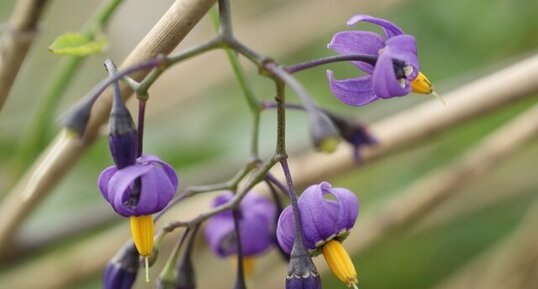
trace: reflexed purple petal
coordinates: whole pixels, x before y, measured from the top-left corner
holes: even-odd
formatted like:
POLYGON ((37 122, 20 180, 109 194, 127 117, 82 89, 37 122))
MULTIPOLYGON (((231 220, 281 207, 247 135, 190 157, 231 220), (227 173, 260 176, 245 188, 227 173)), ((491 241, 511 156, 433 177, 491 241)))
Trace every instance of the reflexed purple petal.
POLYGON ((383 53, 384 53, 393 58, 400 60, 413 67, 413 71, 407 78, 411 80, 414 79, 418 75, 419 69, 419 64, 417 55, 416 42, 415 38, 410 35, 401 35, 387 40, 386 47, 383 53))
POLYGON ((273 223, 276 213, 276 208, 273 202, 266 198, 255 194, 250 193, 246 195, 241 203, 240 208, 242 212, 253 213, 258 217, 261 218, 269 223, 268 226, 273 223))
POLYGON ((177 175, 173 167, 172 167, 167 163, 163 161, 157 157, 153 155, 145 155, 139 158, 139 159, 141 163, 147 162, 156 165, 155 163, 157 163, 161 165, 162 166, 162 170, 167 174, 169 179, 172 183, 173 187, 177 190, 178 184, 179 183, 177 175))
POLYGON ((122 216, 128 217, 134 214, 134 211, 130 208, 125 207, 124 203, 130 193, 130 187, 136 179, 146 173, 152 169, 152 167, 148 165, 144 166, 140 165, 133 165, 117 171, 116 174, 113 175, 108 184, 109 199, 110 199, 112 207, 122 216))
POLYGON ((327 70, 327 76, 329 83, 330 88, 333 94, 341 101, 346 104, 354 106, 360 106, 365 105, 377 99, 378 99, 372 88, 372 76, 364 76, 356 78, 340 80, 334 80, 332 71, 327 70))
MULTIPOLYGON (((264 214, 258 214, 253 207, 250 210, 242 211, 242 218, 240 221, 240 233, 242 245, 242 249, 245 256, 253 256, 262 253, 268 249, 272 243, 271 233, 272 227, 272 219, 265 219, 264 214)), ((273 206, 270 210, 275 211, 273 206)))
POLYGON ((302 223, 305 239, 312 241, 314 243, 325 240, 334 235, 342 229, 340 228, 334 227, 338 219, 339 207, 336 201, 324 198, 324 193, 330 190, 330 184, 324 182, 318 185, 313 185, 307 188, 301 195, 298 201, 298 203, 301 213, 302 223))
POLYGON ((168 175, 159 167, 152 165, 154 167, 141 177, 141 186, 140 198, 135 210, 135 214, 140 215, 144 215, 151 214, 164 208, 172 198, 176 189, 168 177, 168 175))
POLYGON ((106 169, 102 171, 98 178, 98 187, 102 195, 105 200, 110 203, 108 189, 108 184, 110 180, 110 179, 117 171, 116 167, 115 166, 111 166, 106 168, 106 169))
POLYGON ((205 238, 213 252, 221 257, 225 257, 237 251, 236 249, 233 219, 231 218, 211 218, 207 223, 205 230, 205 238))
POLYGON ((291 206, 287 206, 281 213, 279 217, 276 234, 278 242, 280 246, 286 253, 290 254, 293 247, 295 234, 294 231, 294 225, 293 214, 291 206))
MULTIPOLYGON (((364 54, 376 56, 379 54, 379 50, 385 46, 384 40, 376 33, 365 31, 342 31, 344 32, 339 32, 334 35, 331 41, 328 45, 329 48, 343 55, 360 54, 364 54)), ((353 61, 352 63, 361 69, 370 74, 372 73, 374 68, 371 64, 359 61, 353 61)))
POLYGON ((387 39, 399 35, 404 34, 403 30, 393 23, 387 20, 370 16, 368 15, 361 14, 351 17, 347 22, 347 26, 351 26, 359 22, 369 22, 381 26, 387 38, 387 39))
MULTIPOLYGON (((249 193, 244 198, 240 204, 239 209, 239 226, 242 244, 243 252, 245 256, 251 256, 259 254, 267 250, 272 244, 272 237, 273 223, 276 209, 274 204, 265 197, 249 193)), ((213 216, 208 222, 205 231, 206 238, 214 252, 219 256, 224 257, 237 252, 233 216, 230 211, 226 211, 213 216)), ((226 192, 213 199, 213 207, 217 207, 226 203, 233 198, 232 192, 226 192)))
POLYGON ((373 90, 378 97, 383 98, 390 98, 396 96, 402 96, 408 94, 410 90, 410 87, 402 88, 399 82, 396 78, 392 59, 388 54, 383 53, 378 59, 374 73, 372 78, 373 90))
POLYGON ((338 218, 335 224, 336 229, 337 228, 349 230, 353 227, 358 216, 359 210, 359 202, 355 194, 348 190, 343 188, 331 188, 330 192, 336 199, 338 203, 338 218))

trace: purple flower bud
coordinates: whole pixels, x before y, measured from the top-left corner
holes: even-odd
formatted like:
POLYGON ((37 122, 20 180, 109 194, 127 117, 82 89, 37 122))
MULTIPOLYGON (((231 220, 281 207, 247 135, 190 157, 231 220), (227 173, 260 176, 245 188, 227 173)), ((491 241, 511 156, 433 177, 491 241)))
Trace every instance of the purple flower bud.
MULTIPOLYGON (((323 182, 318 185, 313 185, 307 188, 298 199, 298 203, 304 236, 304 242, 305 246, 312 254, 317 255, 320 247, 327 242, 334 239, 341 241, 347 237, 349 230, 353 227, 359 211, 359 203, 355 195, 349 190, 342 188, 332 188, 328 182, 323 182)), ((277 238, 280 245, 284 251, 291 252, 295 239, 295 234, 292 208, 289 206, 284 209, 279 218, 277 228, 277 238)))
POLYGON ((116 212, 125 217, 146 215, 150 215, 160 211, 165 208, 172 198, 178 187, 178 178, 173 168, 165 162, 152 155, 143 155, 137 159, 135 164, 119 170, 116 166, 107 167, 101 174, 98 179, 98 186, 103 196, 111 205, 116 212), (134 188, 138 190, 136 202, 132 202, 134 188), (134 185, 139 182, 138 186, 134 185))
POLYGON ((315 113, 310 113, 310 127, 311 135, 314 145, 319 151, 326 152, 330 153, 335 151, 340 141, 339 134, 335 126, 329 117, 322 112, 315 113))
POLYGON ((93 105, 97 99, 98 96, 90 95, 87 96, 79 103, 68 112, 67 115, 62 118, 61 122, 63 127, 64 127, 71 131, 75 132, 78 136, 82 136, 84 134, 91 112, 93 105))
POLYGON ((356 161, 360 161, 359 149, 363 146, 372 146, 378 143, 376 139, 369 133, 366 126, 362 123, 358 121, 354 118, 347 117, 332 113, 326 112, 327 115, 332 121, 338 130, 340 134, 343 139, 354 147, 354 156, 356 161))
POLYGON ((176 264, 175 271, 175 276, 174 289, 192 289, 196 288, 196 281, 194 269, 192 262, 191 255, 192 246, 193 240, 191 239, 189 246, 179 262, 176 264))
POLYGON ((127 242, 108 264, 105 269, 103 287, 105 289, 130 289, 134 283, 136 278, 139 266, 139 255, 132 242, 127 242))
MULTIPOLYGON (((138 143, 137 132, 131 115, 122 98, 119 82, 115 82, 113 85, 113 102, 109 120, 109 126, 110 130, 109 135, 109 145, 112 157, 117 168, 121 169, 127 166, 135 164, 138 152, 138 143)), ((106 59, 105 64, 110 73, 115 72, 116 68, 112 61, 106 59)))
MULTIPOLYGON (((243 199, 239 207, 239 213, 240 217, 239 224, 242 248, 244 256, 252 256, 260 254, 266 251, 272 245, 272 238, 273 222, 276 210, 275 205, 267 198, 249 193, 243 199)), ((236 237, 232 212, 226 211, 212 217, 207 223, 205 230, 205 237, 211 248, 219 257, 226 257, 237 253, 236 237)), ((212 207, 216 207, 229 201, 234 197, 230 191, 215 198, 212 207)))
POLYGON ((368 31, 345 31, 336 33, 327 47, 343 55, 349 55, 356 54, 378 56, 376 63, 353 61, 354 66, 367 73, 367 75, 356 78, 340 80, 334 80, 332 71, 327 71, 327 76, 331 90, 337 98, 348 105, 357 106, 365 105, 375 100, 407 95, 412 90, 411 83, 419 74, 419 67, 415 37, 404 33, 403 30, 391 22, 386 20, 366 15, 354 15, 347 23, 349 27, 359 22, 369 22, 380 26, 384 32, 384 36, 368 31))

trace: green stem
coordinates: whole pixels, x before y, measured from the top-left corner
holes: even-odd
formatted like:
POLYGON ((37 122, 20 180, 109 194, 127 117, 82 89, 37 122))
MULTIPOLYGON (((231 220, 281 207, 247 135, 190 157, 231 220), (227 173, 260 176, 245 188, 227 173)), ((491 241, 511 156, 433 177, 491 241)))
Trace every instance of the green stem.
POLYGON ((189 228, 187 228, 182 236, 176 244, 160 274, 159 278, 170 282, 174 282, 175 277, 174 274, 174 269, 178 259, 180 250, 182 246, 190 232, 189 228))
MULTIPOLYGON (((257 159, 259 158, 259 151, 258 147, 259 135, 259 127, 261 108, 259 102, 255 96, 252 88, 249 83, 245 72, 238 58, 237 52, 229 48, 224 48, 226 52, 227 56, 240 87, 251 112, 253 120, 251 143, 251 154, 252 158, 257 159)), ((221 0, 219 3, 219 15, 217 15, 216 10, 212 9, 210 12, 210 17, 216 30, 219 31, 224 39, 230 39, 232 35, 232 30, 230 18, 230 12, 229 1, 225 0, 221 0)))
MULTIPOLYGON (((74 78, 84 59, 80 57, 69 56, 62 61, 45 88, 43 95, 38 106, 38 110, 31 122, 29 129, 22 142, 21 147, 17 155, 17 163, 15 172, 16 178, 23 172, 30 162, 46 144, 49 133, 56 114, 56 110, 62 97, 74 78)), ((93 39, 107 24, 123 0, 111 0, 105 2, 90 19, 83 29, 82 33, 93 39)))

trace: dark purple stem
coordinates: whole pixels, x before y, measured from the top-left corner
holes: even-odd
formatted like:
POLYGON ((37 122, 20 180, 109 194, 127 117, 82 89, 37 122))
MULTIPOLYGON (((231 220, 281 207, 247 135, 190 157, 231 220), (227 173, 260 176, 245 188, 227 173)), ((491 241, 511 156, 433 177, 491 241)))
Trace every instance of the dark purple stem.
MULTIPOLYGON (((261 108, 264 109, 276 109, 278 108, 278 104, 276 102, 272 102, 264 101, 265 102, 260 102, 261 108)), ((302 105, 298 104, 286 103, 285 106, 285 108, 289 109, 302 110, 304 111, 305 109, 302 105)))
POLYGON ((294 218, 295 231, 296 235, 296 245, 304 246, 304 239, 303 235, 302 224, 299 207, 298 206, 298 200, 297 196, 292 180, 288 164, 286 159, 281 159, 280 162, 282 169, 283 170, 288 187, 288 192, 290 199, 291 204, 294 218))
POLYGON ((318 59, 285 67, 285 70, 290 73, 295 73, 304 70, 323 65, 336 62, 351 61, 360 61, 375 65, 377 60, 377 56, 369 55, 362 55, 346 55, 332 56, 318 59))
POLYGON ((138 151, 137 156, 139 157, 142 155, 143 151, 143 145, 144 125, 145 114, 146 104, 146 99, 139 99, 138 123, 138 151))

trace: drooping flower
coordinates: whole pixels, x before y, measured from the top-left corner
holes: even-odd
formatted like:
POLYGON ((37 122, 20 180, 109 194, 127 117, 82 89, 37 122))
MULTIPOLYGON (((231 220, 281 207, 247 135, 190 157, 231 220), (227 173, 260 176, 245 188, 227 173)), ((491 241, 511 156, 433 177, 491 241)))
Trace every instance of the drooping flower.
POLYGON ((143 155, 137 159, 135 164, 119 170, 116 166, 111 166, 105 169, 100 175, 98 179, 98 186, 103 196, 110 204, 117 213, 125 217, 148 215, 158 212, 165 208, 172 198, 178 187, 178 179, 174 170, 170 165, 153 155, 143 155), (138 179, 139 185, 136 184, 138 179))
POLYGON ((130 289, 134 283, 136 278, 139 266, 139 255, 132 242, 127 242, 118 252, 108 264, 105 269, 103 283, 103 289, 130 289))
MULTIPOLYGON (((304 237, 304 244, 312 256, 322 253, 330 267, 339 279, 349 286, 355 286, 357 282, 357 274, 349 256, 340 243, 349 235, 349 231, 353 227, 359 211, 359 203, 355 195, 349 190, 342 188, 332 188, 330 184, 326 182, 308 187, 298 199, 301 221, 304 237)), ((295 231, 292 207, 288 206, 284 209, 279 218, 277 228, 277 239, 284 251, 291 253, 295 239, 295 231)))
MULTIPOLYGON (((275 206, 271 201, 264 197, 250 193, 244 197, 239 206, 239 233, 241 240, 242 252, 244 257, 245 271, 249 272, 253 263, 254 257, 263 253, 269 249, 273 243, 274 238, 272 233, 276 210, 275 206)), ((205 230, 205 237, 210 247, 214 253, 221 257, 233 256, 237 254, 236 234, 234 228, 234 223, 232 211, 225 211, 214 216, 208 221, 205 230)), ((213 202, 213 207, 217 207, 231 200, 234 196, 230 191, 215 198, 213 202)))
POLYGON ((336 33, 327 47, 343 55, 351 55, 356 54, 373 56, 371 61, 355 61, 351 63, 368 74, 362 77, 340 80, 334 79, 332 71, 327 70, 327 76, 331 90, 337 98, 348 105, 359 106, 367 104, 378 99, 386 99, 398 96, 403 96, 411 92, 426 94, 432 93, 432 86, 428 79, 420 72, 415 39, 393 23, 387 20, 366 15, 356 15, 348 20, 347 25, 351 26, 359 22, 369 22, 380 26, 384 32, 384 37, 376 33, 365 31, 345 31, 336 33))
POLYGON ((171 200, 178 187, 178 178, 173 168, 165 162, 152 155, 143 155, 136 160, 135 164, 119 169, 115 166, 108 167, 101 173, 98 179, 98 187, 106 201, 110 204, 117 213, 125 217, 130 217, 131 233, 137 249, 140 255, 147 258, 152 254, 154 228, 152 214, 163 210, 171 200))

